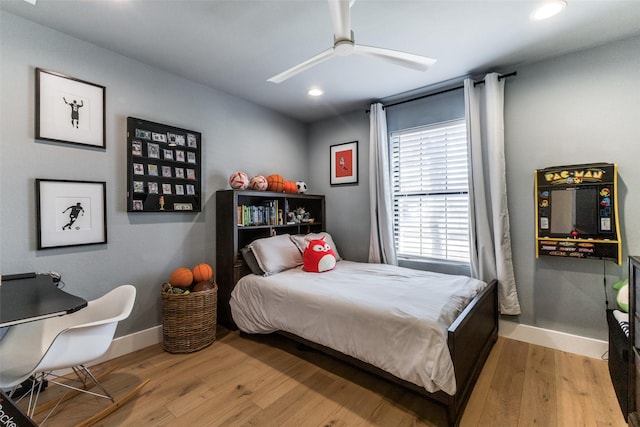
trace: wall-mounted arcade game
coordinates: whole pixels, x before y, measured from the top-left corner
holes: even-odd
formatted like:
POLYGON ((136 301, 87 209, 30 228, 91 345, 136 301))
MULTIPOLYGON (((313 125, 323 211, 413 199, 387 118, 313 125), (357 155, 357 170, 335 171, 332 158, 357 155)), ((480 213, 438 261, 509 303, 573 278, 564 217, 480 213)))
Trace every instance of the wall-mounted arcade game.
POLYGON ((535 171, 536 229, 536 258, 542 255, 577 258, 591 258, 612 260, 621 265, 622 253, 618 217, 617 188, 617 165, 608 163, 596 163, 576 165, 552 167, 535 171))

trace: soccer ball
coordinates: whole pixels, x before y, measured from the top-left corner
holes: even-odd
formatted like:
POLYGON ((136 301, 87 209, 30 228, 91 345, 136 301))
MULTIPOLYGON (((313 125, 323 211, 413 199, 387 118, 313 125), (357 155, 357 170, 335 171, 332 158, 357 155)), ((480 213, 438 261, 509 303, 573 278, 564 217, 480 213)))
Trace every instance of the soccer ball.
POLYGON ((249 184, 249 179, 247 174, 239 171, 231 175, 229 179, 229 183, 231 188, 239 190, 244 190, 248 188, 249 184))
POLYGON ((266 191, 268 187, 268 183, 266 178, 265 177, 261 175, 257 175, 257 176, 252 177, 250 181, 250 188, 257 191, 266 191))
POLYGON ((306 182, 298 181, 296 182, 297 192, 300 193, 306 193, 308 189, 306 182))

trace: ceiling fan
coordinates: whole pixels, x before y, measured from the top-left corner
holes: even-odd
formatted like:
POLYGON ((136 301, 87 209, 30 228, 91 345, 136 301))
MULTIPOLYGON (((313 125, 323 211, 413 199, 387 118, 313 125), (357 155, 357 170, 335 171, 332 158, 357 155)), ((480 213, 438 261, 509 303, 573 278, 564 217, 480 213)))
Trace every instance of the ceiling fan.
POLYGON ((347 56, 353 54, 372 56, 402 66, 421 71, 425 71, 437 61, 432 58, 389 49, 355 44, 353 31, 351 30, 350 7, 354 0, 329 0, 329 10, 334 31, 334 45, 305 61, 287 70, 268 79, 269 82, 280 83, 295 75, 335 56, 347 56))

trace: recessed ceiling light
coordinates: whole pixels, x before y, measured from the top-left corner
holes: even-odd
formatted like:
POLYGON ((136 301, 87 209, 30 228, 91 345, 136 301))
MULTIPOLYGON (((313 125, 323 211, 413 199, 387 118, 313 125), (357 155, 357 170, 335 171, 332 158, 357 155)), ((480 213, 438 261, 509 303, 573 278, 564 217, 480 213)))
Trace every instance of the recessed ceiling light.
POLYGON ((559 13, 567 6, 567 2, 563 0, 554 0, 552 1, 548 1, 533 11, 530 17, 533 20, 543 20, 554 16, 559 13))
POLYGON ((307 91, 308 95, 315 97, 321 96, 323 93, 324 92, 320 89, 316 88, 312 88, 308 92, 307 91))

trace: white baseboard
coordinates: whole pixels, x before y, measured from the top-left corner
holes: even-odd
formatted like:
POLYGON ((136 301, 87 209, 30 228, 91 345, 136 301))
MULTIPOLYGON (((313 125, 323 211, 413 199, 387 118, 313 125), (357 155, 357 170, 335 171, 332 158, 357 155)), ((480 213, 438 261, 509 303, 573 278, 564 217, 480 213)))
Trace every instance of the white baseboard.
POLYGON ((563 351, 597 359, 602 359, 608 349, 608 342, 541 328, 519 324, 514 322, 503 320, 499 320, 499 335, 507 338, 543 346, 557 350, 563 351))
MULTIPOLYGON (((581 355, 592 358, 601 359, 608 349, 608 342, 541 328, 520 324, 505 320, 499 320, 499 335, 507 338, 547 347, 558 350, 581 355)), ((92 363, 94 365, 162 342, 162 324, 148 329, 114 339, 110 348, 104 356, 92 363)))
POLYGON ((162 342, 162 324, 154 327, 127 335, 119 337, 114 339, 109 349, 102 357, 90 363, 92 366, 147 347, 162 342))

